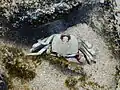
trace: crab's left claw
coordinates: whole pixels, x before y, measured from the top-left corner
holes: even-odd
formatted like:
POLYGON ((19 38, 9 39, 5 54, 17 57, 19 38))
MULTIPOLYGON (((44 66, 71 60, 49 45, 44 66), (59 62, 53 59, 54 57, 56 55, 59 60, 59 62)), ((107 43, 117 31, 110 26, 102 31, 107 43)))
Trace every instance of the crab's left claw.
POLYGON ((28 56, 35 55, 40 55, 46 51, 49 47, 51 45, 48 45, 46 46, 36 53, 31 53, 27 54, 28 56))
POLYGON ((55 35, 51 35, 51 36, 44 39, 43 40, 39 39, 37 43, 33 44, 32 48, 30 50, 31 53, 37 52, 48 45, 51 44, 52 40, 54 36, 55 35))
POLYGON ((34 44, 33 45, 31 49, 30 48, 30 53, 26 55, 40 55, 44 52, 49 48, 52 41, 55 35, 56 34, 52 35, 51 36, 46 38, 42 40, 41 39, 37 40, 38 42, 34 44))

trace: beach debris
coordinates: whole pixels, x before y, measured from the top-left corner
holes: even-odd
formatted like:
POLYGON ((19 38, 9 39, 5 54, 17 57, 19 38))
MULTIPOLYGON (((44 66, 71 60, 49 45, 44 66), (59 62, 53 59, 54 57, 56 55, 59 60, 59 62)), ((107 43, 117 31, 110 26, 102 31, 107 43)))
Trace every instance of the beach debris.
POLYGON ((89 65, 93 60, 95 63, 94 58, 95 54, 96 54, 94 50, 93 49, 93 45, 87 42, 82 40, 78 41, 78 40, 74 35, 60 34, 55 34, 51 35, 51 36, 44 39, 39 39, 37 43, 33 44, 32 48, 30 49, 30 53, 26 55, 40 55, 44 53, 53 55, 59 57, 65 57, 68 61, 72 62, 81 63, 87 62, 89 65))

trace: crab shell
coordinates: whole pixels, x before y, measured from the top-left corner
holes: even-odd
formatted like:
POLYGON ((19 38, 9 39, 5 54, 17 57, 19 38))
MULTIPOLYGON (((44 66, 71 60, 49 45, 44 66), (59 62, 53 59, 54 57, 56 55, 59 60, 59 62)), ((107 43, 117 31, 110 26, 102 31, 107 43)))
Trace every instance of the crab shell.
POLYGON ((52 55, 61 56, 65 57, 68 61, 75 62, 79 63, 77 62, 79 61, 75 60, 75 56, 78 55, 78 51, 79 53, 80 61, 85 61, 86 59, 89 64, 92 59, 93 61, 93 57, 95 53, 93 49, 92 51, 92 45, 89 43, 81 40, 79 43, 77 39, 75 36, 71 35, 63 35, 65 36, 69 36, 70 38, 69 40, 69 37, 67 42, 64 42, 61 38, 61 36, 64 36, 61 34, 55 34, 53 35, 52 35, 49 37, 42 40, 40 38, 37 43, 33 44, 32 48, 30 50, 31 53, 27 54, 28 55, 40 55, 45 52, 45 53, 49 53, 49 54, 51 53, 52 55))

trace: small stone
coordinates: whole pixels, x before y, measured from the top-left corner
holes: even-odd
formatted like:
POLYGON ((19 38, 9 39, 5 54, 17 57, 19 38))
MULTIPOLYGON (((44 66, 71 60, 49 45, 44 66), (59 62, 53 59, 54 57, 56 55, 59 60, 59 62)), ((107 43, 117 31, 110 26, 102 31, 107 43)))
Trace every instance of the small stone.
POLYGON ((103 5, 104 1, 105 0, 100 0, 100 4, 101 2, 103 5))

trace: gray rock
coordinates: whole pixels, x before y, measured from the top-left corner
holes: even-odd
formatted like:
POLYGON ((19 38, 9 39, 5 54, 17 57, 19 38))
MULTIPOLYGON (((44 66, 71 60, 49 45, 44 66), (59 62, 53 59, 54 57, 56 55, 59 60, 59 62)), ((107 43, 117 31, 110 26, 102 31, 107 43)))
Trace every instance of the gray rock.
POLYGON ((61 14, 68 13, 70 9, 71 9, 76 6, 78 6, 81 2, 81 0, 43 0, 45 1, 41 0, 13 0, 10 2, 4 1, 4 0, 0 2, 0 8, 2 8, 4 13, 4 16, 8 18, 8 20, 11 16, 13 18, 17 17, 17 21, 19 19, 20 21, 24 21, 24 20, 28 19, 28 22, 32 22, 32 20, 42 21, 41 22, 41 23, 45 23, 45 21, 41 20, 45 18, 45 20, 54 19, 58 16, 57 13, 61 14), (51 15, 51 19, 50 17, 51 15), (57 14, 54 14, 55 13, 57 14))

